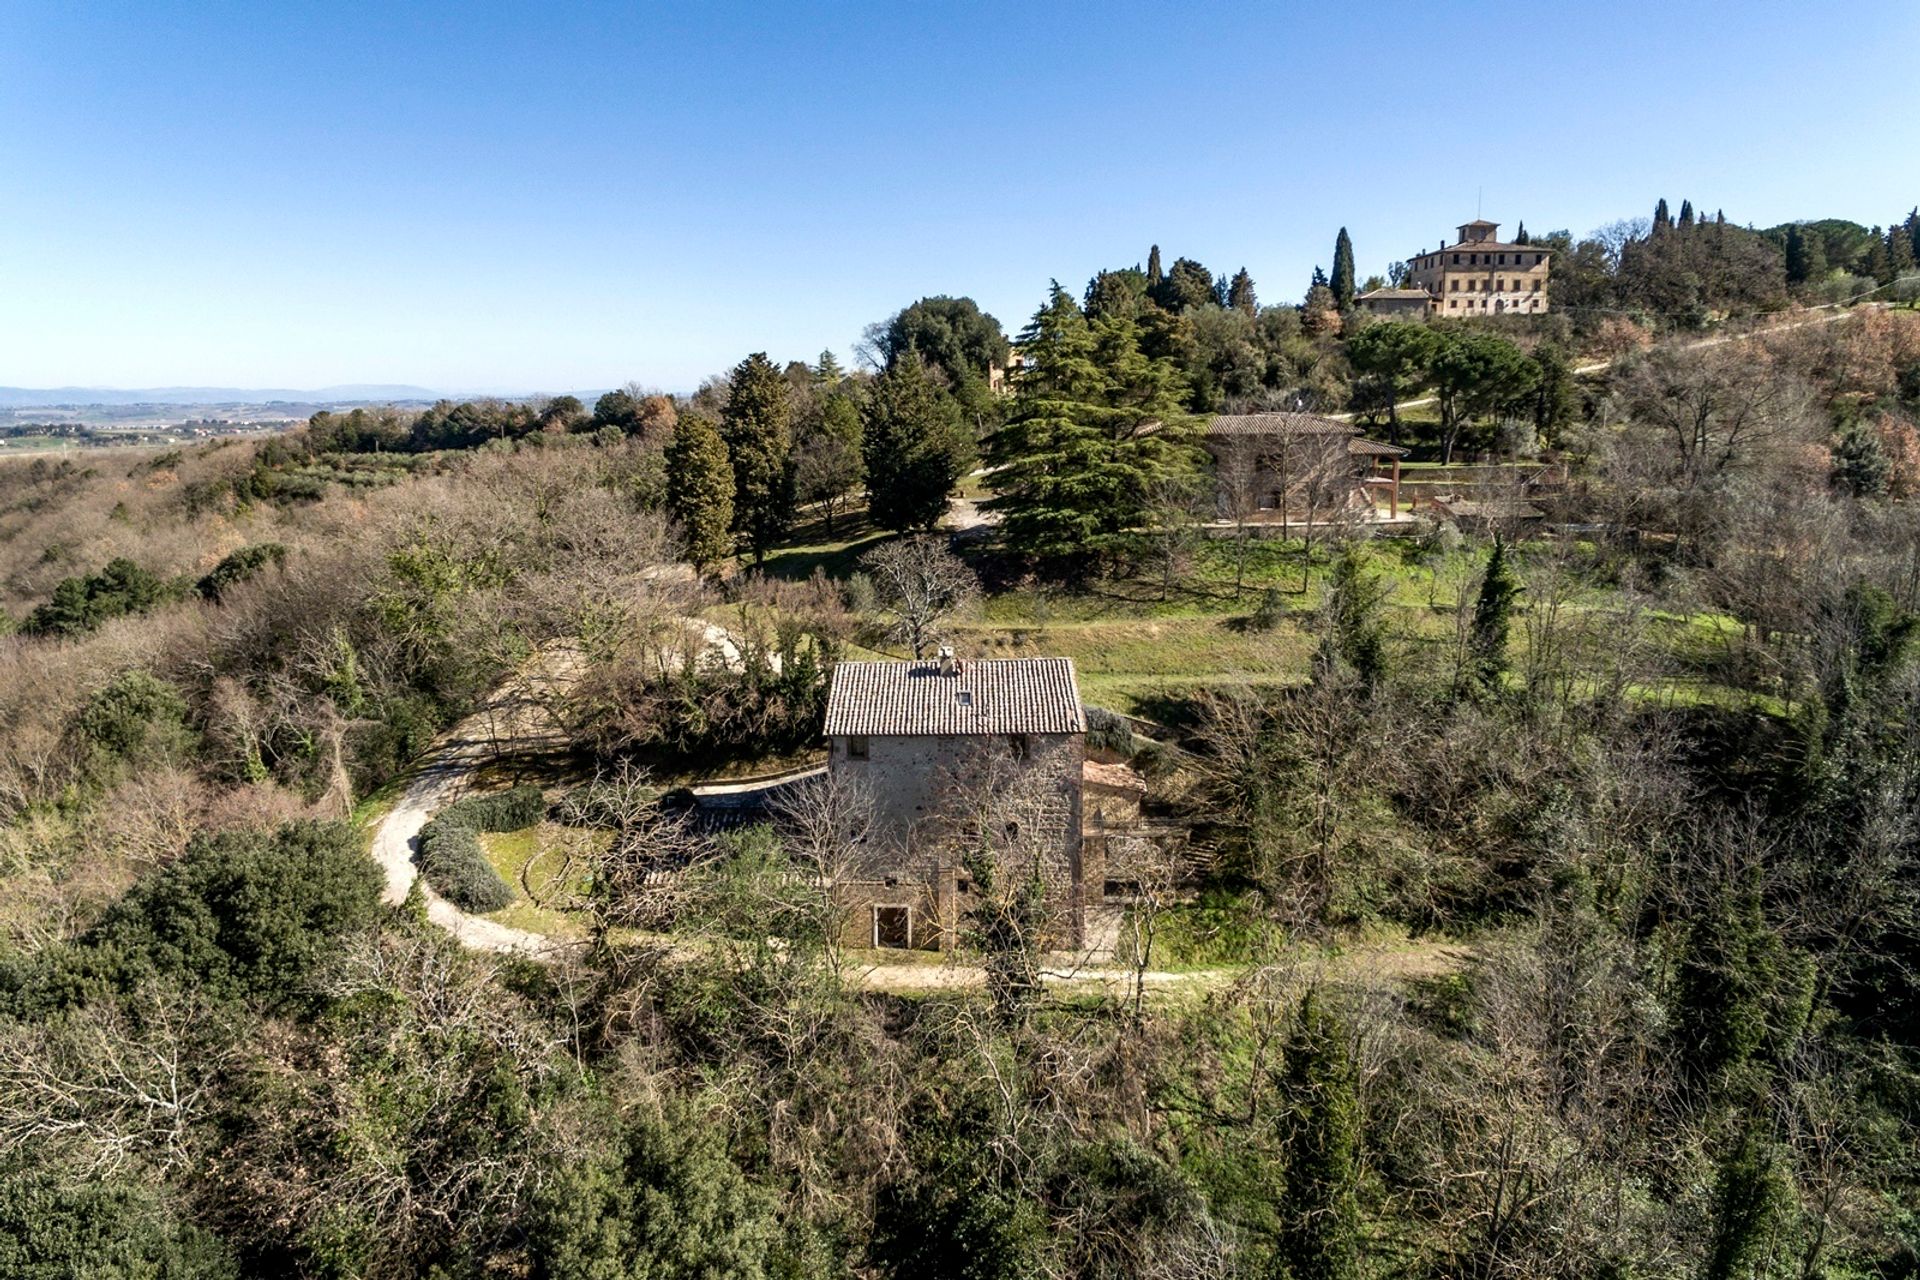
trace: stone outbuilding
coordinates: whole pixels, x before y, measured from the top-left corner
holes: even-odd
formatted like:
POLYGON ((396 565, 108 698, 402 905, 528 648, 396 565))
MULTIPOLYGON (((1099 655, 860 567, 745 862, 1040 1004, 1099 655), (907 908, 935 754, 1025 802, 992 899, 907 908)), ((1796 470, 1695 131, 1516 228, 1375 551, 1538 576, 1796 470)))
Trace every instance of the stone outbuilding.
POLYGON ((1071 658, 961 660, 945 649, 936 660, 899 662, 847 661, 834 669, 824 728, 833 780, 856 787, 871 799, 874 821, 857 875, 840 877, 834 889, 849 918, 845 937, 851 945, 937 949, 949 945, 976 896, 1039 878, 1044 887, 1047 947, 1078 947, 1083 933, 1082 803, 1086 724, 1071 658), (981 885, 969 857, 999 884, 981 885))
POLYGON ((1207 424, 1201 442, 1213 460, 1218 517, 1256 524, 1274 522, 1284 527, 1300 521, 1322 521, 1350 512, 1372 519, 1376 489, 1386 498, 1390 517, 1399 515, 1400 462, 1408 450, 1363 437, 1355 425, 1308 412, 1217 414, 1207 424))

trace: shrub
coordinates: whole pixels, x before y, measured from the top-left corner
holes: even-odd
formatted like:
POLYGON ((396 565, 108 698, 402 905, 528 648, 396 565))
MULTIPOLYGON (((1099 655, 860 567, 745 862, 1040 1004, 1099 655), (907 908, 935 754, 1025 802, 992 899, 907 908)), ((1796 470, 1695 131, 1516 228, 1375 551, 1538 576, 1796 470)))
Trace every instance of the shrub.
POLYGON ((85 950, 118 949, 123 987, 142 970, 200 984, 217 995, 291 995, 312 966, 340 936, 368 925, 377 917, 382 879, 353 832, 341 823, 290 824, 274 832, 240 831, 196 839, 178 861, 138 882, 80 942, 85 950))
POLYGON ((54 1169, 39 1167, 0 1172, 0 1274, 18 1280, 61 1280, 79 1275, 101 1280, 223 1280, 239 1273, 232 1254, 219 1239, 181 1219, 156 1189, 139 1182, 63 1176, 54 1169))
POLYGON ((172 592, 167 582, 125 558, 116 558, 94 575, 64 578, 56 587, 51 600, 32 611, 23 629, 33 635, 71 636, 89 632, 111 618, 146 612, 166 600, 172 592))
POLYGON ((535 824, 545 816, 546 802, 539 788, 525 784, 493 795, 467 797, 448 806, 420 831, 418 843, 420 869, 435 890, 465 911, 483 913, 501 909, 513 902, 512 890, 487 862, 477 834, 483 831, 514 831, 535 824))
POLYGON ((133 759, 180 742, 184 734, 185 700, 172 685, 142 670, 125 671, 94 693, 75 720, 73 730, 83 743, 115 759, 133 759))
POLYGON ((1278 588, 1268 587, 1263 591, 1259 604, 1250 616, 1248 625, 1254 630, 1263 631, 1270 631, 1278 627, 1285 616, 1286 607, 1284 598, 1278 588))
POLYGON ((269 564, 279 566, 284 564, 288 550, 282 543, 268 542, 243 547, 229 554, 196 583, 195 591, 203 598, 217 602, 226 589, 255 575, 269 564))
POLYGON ((682 1110, 669 1116, 644 1114, 629 1122, 614 1151, 564 1166, 537 1204, 531 1240, 538 1275, 554 1280, 609 1276, 692 1275, 752 1278, 768 1274, 769 1250, 775 1236, 775 1213, 766 1195, 755 1188, 728 1156, 720 1131, 682 1110))

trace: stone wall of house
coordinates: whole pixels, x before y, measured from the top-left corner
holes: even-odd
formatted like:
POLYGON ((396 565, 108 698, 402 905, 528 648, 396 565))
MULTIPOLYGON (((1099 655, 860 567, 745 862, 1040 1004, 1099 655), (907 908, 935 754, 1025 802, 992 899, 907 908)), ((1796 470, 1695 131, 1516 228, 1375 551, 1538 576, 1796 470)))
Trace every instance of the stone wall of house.
POLYGON ((1250 519, 1279 519, 1284 511, 1289 519, 1304 520, 1310 512, 1318 519, 1345 508, 1353 499, 1359 470, 1349 451, 1349 437, 1337 434, 1301 433, 1275 436, 1215 435, 1206 437, 1202 443, 1214 460, 1217 514, 1229 520, 1237 514, 1250 519))
POLYGON ((964 870, 958 842, 983 843, 993 850, 1002 882, 1022 879, 1037 866, 1045 886, 1049 919, 1048 946, 1077 945, 1082 901, 1081 846, 1081 771, 1085 753, 1083 734, 999 736, 977 735, 869 736, 864 743, 865 759, 858 758, 853 739, 829 740, 829 768, 867 788, 875 803, 875 850, 866 861, 870 877, 892 864, 893 879, 930 885, 941 930, 951 937, 976 890, 964 870))

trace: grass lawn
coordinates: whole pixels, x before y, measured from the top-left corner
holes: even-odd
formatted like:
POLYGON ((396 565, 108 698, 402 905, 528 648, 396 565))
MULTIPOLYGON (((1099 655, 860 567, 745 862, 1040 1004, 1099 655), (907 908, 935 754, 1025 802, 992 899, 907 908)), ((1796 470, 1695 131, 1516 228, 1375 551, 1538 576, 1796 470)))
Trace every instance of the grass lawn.
POLYGON ((513 832, 481 833, 480 840, 488 861, 514 891, 517 901, 487 917, 510 926, 558 938, 579 938, 585 931, 576 914, 563 905, 584 895, 589 881, 583 857, 604 849, 612 838, 609 832, 566 829, 547 823, 513 832), (566 846, 571 844, 573 856, 569 858, 566 846))

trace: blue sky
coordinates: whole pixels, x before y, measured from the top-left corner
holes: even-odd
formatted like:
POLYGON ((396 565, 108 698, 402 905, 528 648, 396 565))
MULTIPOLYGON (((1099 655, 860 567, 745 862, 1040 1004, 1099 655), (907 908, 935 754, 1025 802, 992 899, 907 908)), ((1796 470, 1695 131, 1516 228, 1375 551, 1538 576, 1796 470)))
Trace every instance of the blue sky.
POLYGON ((759 348, 780 359, 849 352, 863 325, 929 293, 969 293, 1016 331, 1055 276, 1077 291, 1096 268, 1143 262, 1149 243, 1227 271, 1247 265, 1266 301, 1297 299, 1343 223, 1353 234, 1363 277, 1474 216, 1578 232, 1685 197, 1757 225, 1829 215, 1880 224, 1920 202, 1920 112, 1911 93, 1920 4, 1864 0, 1839 10, 1765 3, 1477 4, 868 4, 204 3, 0 0, 0 385, 413 383, 444 389, 580 390, 637 381, 681 390, 759 348))

